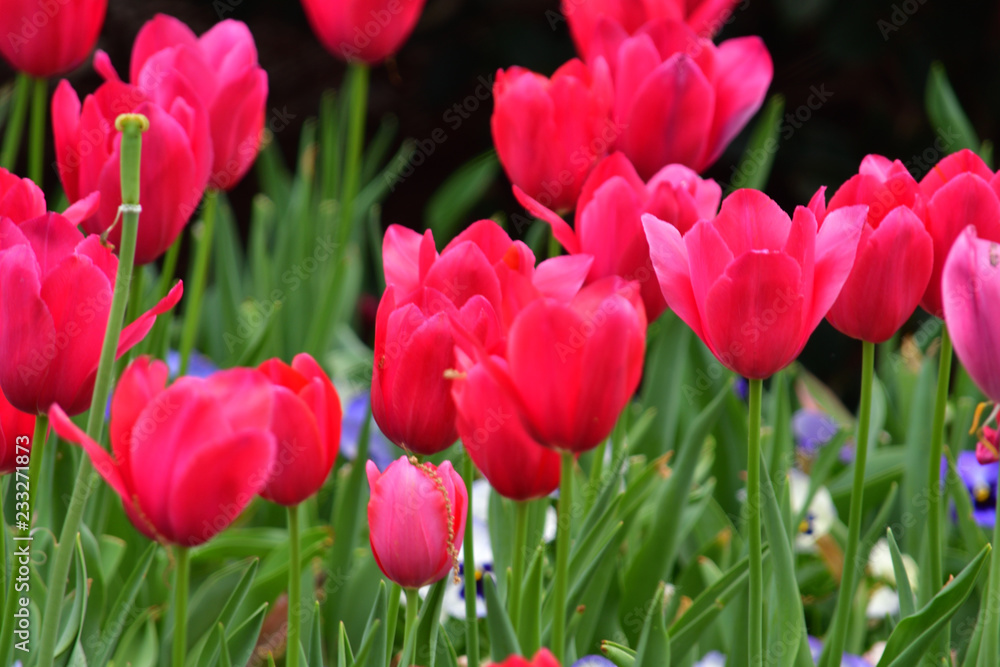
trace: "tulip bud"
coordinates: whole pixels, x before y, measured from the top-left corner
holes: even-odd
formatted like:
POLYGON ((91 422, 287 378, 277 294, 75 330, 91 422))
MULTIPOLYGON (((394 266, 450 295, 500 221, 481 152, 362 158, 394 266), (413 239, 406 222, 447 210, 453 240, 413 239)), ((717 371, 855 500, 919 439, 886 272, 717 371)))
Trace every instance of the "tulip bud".
POLYGON ((424 5, 423 0, 303 0, 302 4, 315 34, 326 49, 333 55, 346 61, 360 60, 369 64, 377 64, 398 51, 407 39, 417 23, 424 5))
POLYGON ((0 11, 0 53, 15 68, 36 77, 46 78, 69 72, 81 64, 94 47, 105 19, 107 0, 5 0, 0 11))
POLYGON ((439 468, 430 463, 416 464, 402 456, 380 474, 374 462, 368 460, 366 469, 371 491, 368 512, 371 549, 378 565, 387 578, 405 588, 417 588, 437 582, 446 576, 451 569, 457 569, 457 558, 464 536, 468 503, 467 490, 461 477, 446 460, 439 468))

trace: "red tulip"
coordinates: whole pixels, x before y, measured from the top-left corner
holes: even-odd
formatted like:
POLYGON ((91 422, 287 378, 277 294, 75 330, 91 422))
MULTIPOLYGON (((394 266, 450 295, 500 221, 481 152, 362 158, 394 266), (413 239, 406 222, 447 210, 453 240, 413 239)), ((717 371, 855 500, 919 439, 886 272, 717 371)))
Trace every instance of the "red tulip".
MULTIPOLYGON (((560 456, 556 451, 545 448, 528 435, 519 419, 515 401, 499 384, 483 364, 474 364, 453 384, 452 393, 457 409, 457 429, 465 448, 478 468, 497 492, 508 498, 523 501, 547 496, 560 486, 560 456)), ((493 357, 493 363, 503 371, 507 371, 507 363, 500 357, 493 357)))
POLYGON ((492 135, 499 159, 511 181, 544 205, 555 210, 569 210, 575 205, 585 179, 593 166, 608 150, 619 133, 609 120, 613 94, 606 66, 600 63, 590 71, 581 61, 574 59, 561 66, 550 79, 520 67, 498 71, 493 90, 495 106, 491 120, 492 135))
POLYGON ((412 32, 422 12, 425 0, 301 0, 305 11, 314 32, 326 49, 333 55, 346 61, 360 60, 370 64, 377 64, 397 52, 412 32))
POLYGON ((453 567, 457 567, 457 556, 462 544, 467 516, 468 496, 464 482, 448 461, 437 467, 429 463, 415 465, 402 456, 380 474, 375 463, 368 460, 366 469, 371 491, 368 509, 371 548, 377 564, 387 578, 405 588, 417 588, 434 583, 444 578, 453 567))
POLYGON ((69 72, 82 64, 94 47, 105 19, 107 0, 4 0, 0 7, 0 52, 14 68, 36 77, 45 78, 69 72))
POLYGON ((590 51, 593 38, 599 22, 603 17, 620 25, 629 35, 633 34, 648 22, 658 19, 667 19, 685 22, 692 31, 705 38, 710 38, 730 20, 736 0, 561 0, 562 13, 566 18, 578 52, 585 57, 590 51))
POLYGON ((650 213, 673 224, 682 235, 700 219, 710 219, 716 215, 721 197, 721 188, 714 180, 701 178, 693 171, 682 165, 667 165, 645 184, 624 154, 616 152, 598 164, 585 183, 576 208, 574 230, 561 218, 514 186, 515 196, 532 214, 548 222, 556 239, 572 254, 583 253, 594 257, 588 278, 590 282, 607 276, 616 275, 640 284, 647 316, 653 321, 662 313, 666 305, 656 280, 649 254, 649 248, 641 222, 642 213, 650 213))
MULTIPOLYGON (((245 23, 225 19, 198 38, 187 25, 175 18, 159 13, 142 27, 133 45, 130 73, 131 82, 151 96, 165 72, 179 72, 198 96, 208 113, 213 151, 210 187, 228 191, 241 180, 254 161, 259 149, 263 132, 268 83, 267 74, 259 65, 254 38, 245 23)), ((94 63, 107 80, 120 80, 104 53, 94 63)))
POLYGON ((747 37, 728 40, 717 46, 679 21, 657 20, 646 24, 630 37, 622 27, 602 19, 595 34, 592 50, 595 64, 606 61, 614 78, 615 90, 613 121, 619 135, 616 146, 629 157, 641 177, 649 178, 668 164, 679 163, 701 172, 713 164, 761 105, 773 75, 773 65, 767 49, 759 37, 747 37))
POLYGON ((955 241, 946 259, 941 277, 944 315, 955 351, 969 375, 984 393, 993 401, 1000 401, 1000 332, 996 325, 996 311, 1000 301, 1000 243, 978 237, 976 228, 970 225, 955 241))
POLYGON ((272 414, 272 389, 264 374, 250 368, 221 371, 208 378, 183 377, 167 388, 168 369, 165 363, 141 356, 124 371, 112 400, 110 431, 112 455, 73 424, 58 405, 53 405, 50 412, 53 428, 62 438, 81 445, 102 477, 120 497, 126 513, 137 529, 152 540, 188 546, 204 543, 235 520, 268 480, 276 452, 275 438, 269 430, 272 414))
POLYGON ((832 306, 852 268, 868 208, 854 205, 830 212, 818 233, 816 219, 810 209, 798 206, 792 219, 762 192, 744 189, 727 196, 716 219, 698 222, 682 239, 676 228, 648 214, 643 219, 653 262, 667 305, 692 328, 724 366, 750 379, 765 379, 797 358, 808 338, 832 306))
MULTIPOLYGON (((45 215, 48 211, 44 194, 34 182, 27 178, 22 178, 0 167, 0 218, 8 218, 16 224, 45 215)), ((99 204, 99 192, 79 201, 61 214, 77 226, 84 219, 93 214, 99 204)))
MULTIPOLYGON (((142 211, 140 218, 135 261, 139 264, 153 262, 171 246, 195 210, 207 184, 212 161, 212 147, 207 113, 200 98, 177 69, 162 70, 151 68, 145 89, 112 80, 103 84, 82 103, 68 81, 61 81, 51 102, 58 169, 68 200, 75 202, 95 192, 100 192, 100 207, 96 214, 83 221, 84 231, 100 234, 113 225, 120 205, 120 136, 114 129, 115 118, 122 113, 142 113, 150 120, 150 129, 144 133, 141 160, 142 211)), ((108 237, 115 246, 120 245, 121 225, 116 225, 108 237)))
POLYGON ((503 662, 498 664, 497 667, 560 667, 558 661, 547 649, 543 648, 539 650, 531 661, 519 656, 510 656, 503 662))
POLYGON ((933 315, 942 316, 942 270, 952 244, 962 231, 970 224, 974 226, 979 237, 992 241, 1000 241, 1000 180, 973 151, 963 150, 943 158, 920 182, 922 196, 926 202, 925 225, 933 240, 934 260, 932 273, 920 305, 933 315))
POLYGON ((270 428, 276 439, 277 451, 271 476, 261 494, 265 499, 288 506, 297 505, 317 492, 328 477, 336 458, 339 446, 342 414, 339 397, 334 386, 322 369, 310 355, 303 353, 296 356, 290 366, 278 359, 267 360, 258 367, 272 383, 274 409, 270 428))
POLYGON ((0 391, 0 475, 10 473, 19 467, 27 468, 32 444, 31 439, 34 432, 36 418, 34 414, 29 414, 18 410, 9 403, 4 395, 0 391))
POLYGON ((861 235, 855 264, 840 294, 827 316, 828 321, 840 331, 851 337, 875 343, 886 342, 912 315, 925 291, 933 266, 933 244, 920 216, 924 208, 919 186, 900 161, 891 162, 882 156, 869 155, 862 162, 859 172, 840 187, 831 199, 828 209, 824 205, 824 189, 819 190, 810 205, 821 227, 827 212, 846 206, 863 204, 868 206, 868 215, 861 235))
MULTIPOLYGON (((0 294, 0 321, 8 324, 0 328, 0 386, 12 405, 25 412, 43 414, 52 403, 57 403, 70 415, 78 414, 89 406, 115 285, 118 260, 96 235, 84 237, 70 221, 54 212, 16 226, 8 219, 0 219, 0 294)), ((118 357, 141 341, 153 326, 156 316, 172 308, 181 297, 182 287, 179 282, 162 301, 122 330, 117 351, 118 357)))

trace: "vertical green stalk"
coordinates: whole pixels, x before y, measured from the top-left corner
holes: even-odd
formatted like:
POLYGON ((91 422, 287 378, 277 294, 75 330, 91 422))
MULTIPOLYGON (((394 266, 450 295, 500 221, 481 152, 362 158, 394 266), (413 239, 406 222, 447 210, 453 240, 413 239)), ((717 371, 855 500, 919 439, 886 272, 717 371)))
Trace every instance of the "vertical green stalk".
POLYGON ((467 661, 468 667, 479 667, 479 635, 478 631, 476 571, 473 538, 473 497, 472 488, 475 472, 474 464, 470 455, 466 451, 463 464, 463 475, 467 490, 468 501, 467 516, 463 545, 464 559, 464 587, 466 614, 466 627, 467 661))
POLYGON ((515 501, 516 512, 514 541, 514 547, 511 576, 508 586, 509 590, 508 598, 509 602, 508 608, 509 614, 513 627, 517 628, 519 623, 520 605, 524 572, 525 554, 527 543, 528 514, 530 506, 527 501, 515 501))
POLYGON ((761 531, 761 467, 758 463, 761 459, 760 448, 762 379, 750 379, 749 384, 749 422, 748 427, 747 506, 749 518, 748 530, 749 582, 749 651, 748 656, 750 665, 759 664, 762 656, 763 632, 762 612, 763 608, 763 581, 761 531))
POLYGON ((1000 493, 996 493, 996 518, 993 537, 993 546, 987 593, 981 601, 982 613, 982 642, 979 648, 977 664, 980 667, 991 667, 995 664, 996 656, 1000 655, 1000 594, 1000 493))
POLYGON ((288 586, 288 626, 286 660, 287 667, 298 667, 300 654, 301 636, 301 555, 298 505, 287 508, 287 519, 290 549, 289 577, 288 586))
POLYGON ((207 273, 208 263, 212 245, 218 204, 218 191, 211 187, 205 194, 203 214, 203 226, 200 237, 198 238, 191 283, 191 288, 187 300, 179 350, 180 358, 179 376, 185 375, 187 370, 191 353, 193 349, 198 329, 207 273))
POLYGON ((405 590, 407 604, 404 629, 404 638, 403 653, 398 667, 410 667, 414 650, 414 646, 417 615, 418 615, 419 597, 417 589, 407 588, 405 590))
MULTIPOLYGON (((946 323, 942 328, 937 387, 932 426, 927 482, 929 513, 927 525, 929 554, 929 578, 931 586, 929 591, 922 591, 924 597, 929 600, 943 584, 943 543, 941 521, 941 460, 943 451, 944 425, 949 390, 952 355, 952 345, 946 323)), ((937 640, 935 654, 946 654, 950 643, 950 624, 946 624, 937 640)))
POLYGON ((566 602, 568 588, 572 493, 572 482, 574 458, 572 452, 563 450, 558 508, 556 566, 554 588, 554 603, 553 607, 555 616, 552 622, 552 651, 558 663, 563 664, 566 653, 566 602))
MULTIPOLYGON (((190 570, 189 551, 187 547, 177 546, 176 551, 176 564, 173 615, 174 620, 173 635, 172 667, 184 667, 187 648, 187 612, 190 570)), ((288 655, 295 655, 297 661, 297 651, 291 651, 288 655)), ((295 665, 289 656, 289 665, 295 665)))
POLYGON ((31 449, 29 461, 29 478, 28 483, 29 501, 29 520, 34 522, 34 510, 37 505, 37 498, 40 491, 39 480, 48 424, 47 415, 43 414, 36 416, 34 432, 31 442, 31 449))
POLYGON ((861 531, 865 470, 869 437, 875 348, 873 343, 865 341, 863 345, 861 396, 856 437, 854 471, 850 507, 847 543, 845 551, 843 573, 836 606, 833 624, 825 644, 820 667, 838 663, 843 652, 857 583, 859 565, 857 561, 859 540, 861 531))
MULTIPOLYGON (((111 376, 125 312, 133 268, 139 212, 139 180, 142 133, 148 129, 148 120, 140 114, 123 114, 116 119, 116 127, 121 133, 122 232, 118 273, 93 391, 86 429, 87 434, 96 441, 100 440, 104 414, 111 386, 111 376)), ((63 600, 77 534, 91 488, 94 471, 88 456, 82 456, 69 505, 49 575, 45 609, 39 641, 38 667, 52 667, 63 600)))
POLYGON ((11 171, 14 167, 17 159, 22 138, 25 119, 32 86, 32 78, 23 72, 18 74, 12 104, 12 110, 8 118, 5 129, 2 146, 0 150, 0 166, 11 171))
POLYGON ((0 665, 10 664, 7 655, 10 651, 14 628, 10 626, 13 621, 14 605, 15 562, 12 553, 10 560, 10 572, 7 571, 8 555, 6 548, 6 541, 8 528, 3 510, 3 500, 6 489, 5 479, 0 478, 0 527, 4 532, 0 537, 0 584, 5 593, 5 603, 2 608, 3 616, 0 620, 0 665))
POLYGON ((30 124, 28 177, 41 188, 43 183, 44 141, 47 105, 47 81, 43 78, 35 78, 32 83, 32 104, 30 124))

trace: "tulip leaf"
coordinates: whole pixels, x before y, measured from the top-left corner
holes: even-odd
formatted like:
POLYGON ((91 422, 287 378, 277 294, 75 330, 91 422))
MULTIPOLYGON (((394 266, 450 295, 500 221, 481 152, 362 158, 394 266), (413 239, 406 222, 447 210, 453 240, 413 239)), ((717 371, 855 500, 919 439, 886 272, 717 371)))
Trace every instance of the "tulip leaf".
POLYGON ((779 146, 779 136, 785 103, 783 95, 772 95, 752 130, 743 156, 728 188, 728 193, 741 188, 764 189, 767 183, 774 159, 779 146))
POLYGON ((647 418, 652 422, 648 433, 638 438, 629 433, 629 441, 638 443, 634 451, 645 454, 650 461, 664 453, 675 444, 685 388, 683 382, 677 382, 686 375, 691 358, 689 351, 692 331, 674 312, 667 310, 657 321, 650 323, 647 336, 649 351, 646 362, 643 384, 640 395, 642 404, 656 411, 647 418))
POLYGON ((437 634, 440 626, 439 622, 447 579, 443 579, 431 587, 421 606, 417 622, 416 635, 416 647, 425 647, 429 654, 427 658, 427 667, 434 667, 436 655, 437 641, 437 634))
POLYGON ((158 664, 159 642, 156 631, 156 626, 152 618, 154 611, 153 607, 143 610, 123 634, 110 664, 124 665, 129 664, 135 667, 147 666, 152 667, 158 664))
POLYGON ((915 603, 910 582, 903 561, 902 556, 896 543, 892 529, 888 527, 886 535, 889 547, 899 600, 901 619, 905 619, 915 613, 915 603))
POLYGON ((946 154, 965 148, 976 151, 980 146, 980 142, 951 85, 944 67, 940 62, 934 62, 929 70, 925 93, 926 110, 932 125, 944 144, 946 154))
POLYGON ((309 653, 307 657, 307 665, 313 665, 318 667, 322 667, 323 663, 322 658, 322 623, 320 606, 317 600, 314 605, 309 643, 309 653))
MULTIPOLYGON (((385 636, 387 632, 381 619, 376 618, 367 624, 365 636, 361 645, 354 664, 362 666, 369 665, 382 665, 382 663, 371 659, 373 651, 373 646, 380 641, 379 635, 385 636)), ((385 652, 383 644, 382 652, 385 652)))
POLYGON ((362 647, 356 662, 363 667, 385 667, 387 656, 387 646, 388 642, 386 620, 388 608, 386 583, 383 579, 379 584, 378 592, 369 616, 367 627, 362 643, 362 647), (362 655, 367 649, 367 655, 363 660, 362 655))
POLYGON ((877 667, 905 667, 918 663, 925 652, 971 593, 992 548, 988 544, 977 555, 959 574, 946 585, 918 612, 901 620, 887 640, 883 654, 877 667))
POLYGON ((491 150, 474 158, 454 171, 434 193, 429 200, 424 213, 427 228, 432 230, 437 239, 446 239, 453 237, 462 221, 468 219, 471 211, 492 185, 500 171, 500 167, 495 151, 491 150))
POLYGON ((502 603, 499 598, 493 576, 486 573, 483 578, 483 584, 487 608, 487 625, 490 642, 490 652, 492 660, 497 663, 504 661, 509 655, 521 655, 521 650, 513 626, 502 603))
POLYGON ((96 665, 106 665, 115 649, 127 618, 133 610, 136 597, 144 584, 146 575, 153 560, 158 544, 152 541, 139 559, 120 592, 104 622, 104 628, 98 645, 100 649, 93 657, 92 662, 96 665))
POLYGON ((857 557, 859 563, 867 563, 872 549, 882 536, 882 530, 886 525, 890 514, 893 509, 898 492, 899 485, 892 483, 889 490, 884 499, 882 505, 868 529, 861 537, 857 557))
POLYGON ((68 651, 77 637, 85 619, 85 615, 88 589, 87 582, 85 559, 82 550, 79 535, 77 535, 76 544, 76 566, 75 570, 76 575, 73 606, 65 624, 56 646, 55 655, 57 657, 68 651))
POLYGON ((636 655, 634 650, 617 643, 609 641, 603 641, 601 647, 601 652, 613 663, 618 667, 633 667, 636 659, 636 655))
POLYGON ((229 651, 228 645, 226 641, 225 633, 223 624, 219 623, 216 627, 215 635, 219 654, 219 667, 232 667, 232 660, 229 651))
POLYGON ((200 588, 192 600, 189 628, 210 627, 189 650, 187 657, 188 664, 206 667, 218 659, 218 652, 210 646, 215 632, 214 628, 220 624, 227 628, 234 625, 236 612, 243 603, 256 577, 259 561, 255 558, 247 562, 239 562, 219 572, 225 575, 215 580, 211 576, 200 588), (217 604, 225 595, 225 601, 220 611, 217 604), (239 577, 233 585, 233 580, 238 573, 239 577))
POLYGON ((337 667, 354 667, 355 662, 350 643, 344 623, 340 621, 338 634, 337 653, 337 667))
MULTIPOLYGON (((948 467, 946 480, 948 489, 955 506, 955 513, 966 548, 972 553, 978 552, 988 542, 981 527, 977 524, 973 516, 973 507, 968 490, 958 474, 951 453, 946 458, 948 467)), ((964 420, 956 423, 966 423, 964 420)))
POLYGON ((249 662, 257 643, 269 605, 265 602, 245 621, 228 635, 226 642, 234 665, 245 665, 249 662))
POLYGON ((533 655, 538 650, 541 644, 541 612, 542 574, 545 558, 545 551, 544 547, 539 547, 530 561, 525 578, 523 583, 520 616, 518 620, 518 635, 519 643, 526 655, 533 655))
POLYGON ((671 661, 670 644, 670 638, 667 632, 664 621, 664 600, 665 584, 661 582, 656 590, 643 627, 636 652, 635 667, 669 667, 671 661))

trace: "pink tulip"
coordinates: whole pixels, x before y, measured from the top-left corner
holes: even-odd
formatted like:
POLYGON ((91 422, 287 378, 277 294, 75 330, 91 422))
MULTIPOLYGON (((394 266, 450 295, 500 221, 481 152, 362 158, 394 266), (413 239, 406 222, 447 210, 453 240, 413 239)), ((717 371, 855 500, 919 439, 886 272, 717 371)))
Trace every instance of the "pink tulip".
POLYGON ((659 19, 645 24, 632 36, 615 23, 602 18, 595 33, 592 51, 595 67, 604 61, 610 66, 615 88, 613 122, 618 134, 616 146, 629 157, 641 177, 650 178, 666 165, 676 163, 685 165, 700 173, 712 165, 760 107, 772 79, 773 67, 769 53, 758 36, 727 40, 716 47, 709 39, 697 36, 685 23, 659 19))
MULTIPOLYGON (((48 212, 44 194, 34 182, 27 178, 22 178, 0 167, 0 218, 8 218, 16 224, 35 218, 43 216, 48 212)), ((99 192, 79 201, 61 214, 77 225, 95 212, 99 204, 99 192)))
POLYGON ((326 49, 333 55, 346 61, 360 60, 370 64, 377 64, 396 53, 411 34, 422 12, 425 0, 302 0, 302 4, 314 32, 326 49))
POLYGON ((992 401, 1000 401, 1000 331, 996 325, 995 313, 1000 298, 1000 243, 979 237, 976 228, 970 224, 956 239, 946 259, 941 277, 942 301, 944 316, 957 355, 971 378, 992 401))
MULTIPOLYGON (((143 136, 140 183, 142 202, 135 260, 139 265, 154 261, 171 246, 195 210, 207 184, 212 162, 212 149, 207 112, 199 96, 177 70, 155 70, 147 90, 113 80, 103 84, 81 104, 78 96, 68 81, 61 81, 51 102, 58 169, 68 199, 73 203, 95 192, 100 192, 100 208, 81 224, 88 233, 102 233, 113 225, 120 205, 120 134, 113 128, 116 117, 123 113, 142 113, 150 120, 150 128, 143 136)), ((121 224, 110 231, 109 240, 116 247, 120 245, 121 224)))
POLYGON ((701 178, 684 165, 667 165, 646 183, 639 176, 624 154, 616 152, 598 164, 585 183, 577 206, 573 229, 562 218, 514 186, 515 196, 532 214, 548 222, 556 239, 572 254, 587 254, 594 258, 587 280, 591 282, 607 276, 615 275, 640 283, 645 310, 650 320, 658 318, 666 306, 652 267, 647 240, 641 224, 641 214, 650 213, 673 224, 683 236, 699 219, 711 219, 716 215, 721 197, 721 188, 714 180, 701 178))
POLYGON ((448 461, 437 467, 429 463, 415 465, 402 456, 380 474, 374 462, 368 460, 366 469, 371 491, 368 509, 371 548, 377 564, 387 578, 405 588, 417 588, 434 583, 444 578, 452 568, 457 568, 457 556, 462 544, 467 516, 468 496, 464 482, 448 461))
POLYGON ((810 209, 798 206, 792 219, 762 192, 743 189, 726 198, 716 219, 698 222, 682 239, 676 228, 650 215, 642 217, 654 266, 667 305, 692 328, 724 366, 750 379, 765 379, 790 363, 801 351, 808 338, 832 306, 852 269, 867 210, 864 206, 848 206, 829 213, 818 233, 816 219, 810 209))
POLYGON ((271 381, 274 407, 270 428, 276 439, 277 451, 271 476, 261 494, 265 499, 287 506, 297 505, 316 493, 327 479, 336 459, 340 442, 342 412, 338 394, 330 379, 310 355, 303 353, 296 356, 290 366, 278 359, 267 360, 258 368, 271 381))
POLYGON ((581 61, 574 59, 561 66, 550 79, 520 67, 498 71, 493 90, 495 107, 491 119, 492 135, 499 159, 512 183, 546 206, 558 211, 569 210, 575 205, 584 181, 594 164, 607 152, 619 133, 609 120, 613 94, 606 66, 602 63, 589 70, 581 61))
MULTIPOLYGON (((55 402, 71 416, 82 412, 89 406, 116 282, 118 259, 95 235, 84 237, 69 220, 57 214, 50 213, 17 226, 8 219, 0 219, 0 294, 0 321, 8 324, 0 328, 0 386, 12 405, 25 412, 42 414, 55 402)), ((172 308, 182 296, 182 286, 179 282, 163 300, 122 330, 117 352, 118 357, 141 341, 153 326, 156 316, 172 308)))
POLYGON ((930 279, 920 304, 926 310, 936 316, 942 316, 942 270, 952 244, 967 225, 973 225, 981 238, 1000 242, 1000 180, 973 151, 965 149, 942 159, 920 182, 921 193, 926 203, 925 225, 933 240, 934 252, 934 264, 930 279))
POLYGON ((824 189, 817 193, 810 205, 822 229, 823 222, 828 212, 847 206, 863 204, 868 206, 868 215, 862 232, 855 264, 840 294, 827 316, 828 321, 840 331, 851 337, 879 344, 891 338, 913 313, 925 291, 933 266, 933 242, 920 217, 924 208, 919 186, 900 161, 891 162, 882 156, 869 155, 862 162, 859 172, 840 187, 831 200, 828 208, 824 207, 824 189))
POLYGON ((94 47, 105 19, 107 0, 4 0, 0 5, 0 53, 14 68, 36 77, 46 78, 69 72, 82 64, 94 47))
POLYGON ((121 499, 126 513, 136 528, 152 540, 188 546, 204 543, 232 523, 267 482, 276 452, 275 436, 268 431, 272 416, 272 390, 264 374, 250 368, 221 371, 208 378, 183 377, 167 388, 167 364, 141 356, 124 371, 112 400, 110 429, 111 455, 70 421, 59 405, 53 405, 50 412, 53 428, 63 438, 82 446, 98 472, 121 499))
MULTIPOLYGON (((254 38, 245 23, 225 19, 198 38, 187 25, 175 18, 159 13, 142 27, 133 45, 130 73, 131 82, 152 97, 165 74, 176 72, 183 76, 208 113, 213 153, 209 186, 228 191, 241 180, 256 158, 261 143, 268 89, 267 73, 259 66, 254 38)), ((95 64, 107 80, 120 80, 105 54, 99 54, 95 64)))
POLYGON ((586 57, 590 51, 592 41, 599 22, 603 17, 620 25, 629 35, 633 34, 646 24, 657 19, 667 19, 685 22, 691 30, 701 37, 710 38, 715 34, 731 19, 737 0, 561 0, 562 14, 566 17, 578 53, 586 57))
POLYGON ((0 475, 11 473, 18 467, 27 468, 32 444, 31 439, 34 432, 36 418, 34 414, 29 414, 18 410, 9 403, 4 395, 0 391, 0 475))

